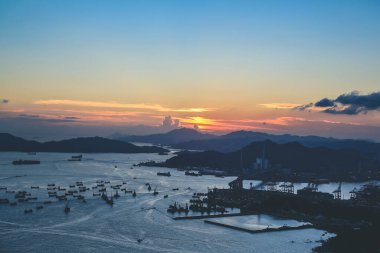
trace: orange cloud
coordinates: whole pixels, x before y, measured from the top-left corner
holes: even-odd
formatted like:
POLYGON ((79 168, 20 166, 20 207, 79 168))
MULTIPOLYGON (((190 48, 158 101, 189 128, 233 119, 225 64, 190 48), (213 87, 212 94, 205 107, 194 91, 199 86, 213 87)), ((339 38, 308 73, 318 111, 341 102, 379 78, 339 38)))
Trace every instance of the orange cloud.
POLYGON ((258 105, 262 106, 266 108, 273 109, 291 109, 301 105, 302 104, 286 103, 268 103, 264 104, 260 104, 258 105))
POLYGON ((144 103, 130 104, 114 102, 102 102, 90 101, 68 100, 39 100, 33 102, 33 104, 40 105, 54 105, 73 106, 86 107, 109 108, 135 109, 150 110, 160 112, 193 112, 200 113, 215 110, 210 108, 173 108, 165 107, 161 105, 157 104, 146 104, 144 103))

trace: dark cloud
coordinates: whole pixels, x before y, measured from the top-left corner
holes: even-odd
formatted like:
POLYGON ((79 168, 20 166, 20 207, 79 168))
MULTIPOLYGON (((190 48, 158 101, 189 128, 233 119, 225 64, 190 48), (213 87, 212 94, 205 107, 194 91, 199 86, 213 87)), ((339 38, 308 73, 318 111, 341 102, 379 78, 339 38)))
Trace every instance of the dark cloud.
MULTIPOLYGON (((332 114, 341 114, 350 115, 365 114, 370 111, 380 110, 380 92, 375 92, 365 95, 360 95, 358 91, 354 91, 349 93, 343 94, 339 96, 335 99, 324 98, 314 104, 315 107, 320 107, 327 108, 321 112, 332 114)), ((294 108, 294 109, 302 111, 314 105, 311 102, 310 104, 302 105, 294 108)))
POLYGON ((334 101, 327 98, 325 98, 315 103, 315 106, 320 107, 329 107, 334 106, 334 101))
POLYGON ((30 118, 39 118, 40 116, 39 115, 29 114, 19 114, 19 117, 30 118))
POLYGON ((306 104, 294 107, 293 109, 296 110, 303 111, 308 109, 313 106, 313 103, 308 103, 310 104, 306 104))

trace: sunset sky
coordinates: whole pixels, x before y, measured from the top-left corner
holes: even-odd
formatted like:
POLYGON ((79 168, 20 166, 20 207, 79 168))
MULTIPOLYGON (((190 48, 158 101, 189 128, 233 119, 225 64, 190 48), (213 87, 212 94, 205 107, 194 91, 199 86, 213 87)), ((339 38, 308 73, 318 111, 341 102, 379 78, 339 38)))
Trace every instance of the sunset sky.
POLYGON ((35 139, 56 139, 85 135, 109 135, 116 132, 127 134, 142 134, 163 132, 183 126, 219 134, 242 129, 262 132, 313 135, 380 140, 380 1, 321 0, 317 1, 235 1, 192 0, 176 1, 138 0, 134 1, 56 0, 0 0, 0 131, 35 139))

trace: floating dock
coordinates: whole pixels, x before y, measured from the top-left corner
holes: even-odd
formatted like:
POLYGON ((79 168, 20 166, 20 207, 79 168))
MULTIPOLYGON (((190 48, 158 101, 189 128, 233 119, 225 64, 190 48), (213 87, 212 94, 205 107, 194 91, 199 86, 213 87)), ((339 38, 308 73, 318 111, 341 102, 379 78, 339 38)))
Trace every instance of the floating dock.
POLYGON ((233 213, 227 213, 223 214, 204 215, 188 216, 181 216, 175 217, 172 219, 177 220, 185 220, 198 219, 215 218, 229 217, 240 216, 244 216, 249 215, 251 214, 233 213))
POLYGON ((275 232, 284 231, 295 230, 304 229, 313 228, 315 227, 311 224, 306 224, 299 226, 292 227, 288 226, 284 226, 273 228, 269 228, 259 230, 255 230, 244 228, 226 224, 221 223, 213 221, 208 220, 204 220, 205 223, 216 225, 224 227, 241 231, 245 232, 254 233, 258 233, 275 232))

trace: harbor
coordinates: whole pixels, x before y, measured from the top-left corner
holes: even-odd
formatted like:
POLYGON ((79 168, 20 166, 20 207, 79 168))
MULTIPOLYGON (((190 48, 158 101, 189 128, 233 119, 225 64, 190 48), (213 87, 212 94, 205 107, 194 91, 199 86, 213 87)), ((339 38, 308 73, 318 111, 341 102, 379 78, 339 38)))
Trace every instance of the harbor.
MULTIPOLYGON (((22 153, 1 153, 0 186, 0 198, 7 198, 11 202, 17 202, 14 206, 9 203, 0 205, 0 245, 6 249, 10 247, 17 247, 19 236, 23 237, 31 253, 33 248, 44 250, 55 245, 64 245, 74 251, 79 242, 90 250, 94 247, 105 252, 130 251, 152 252, 152 243, 158 251, 177 250, 179 240, 182 250, 202 252, 229 252, 239 249, 243 252, 254 241, 258 252, 263 251, 268 247, 262 243, 262 237, 267 233, 253 234, 205 223, 204 220, 215 220, 219 218, 245 220, 242 224, 253 223, 261 227, 290 225, 292 221, 280 219, 275 216, 264 216, 259 214, 251 216, 241 216, 239 208, 226 208, 225 213, 189 210, 188 214, 167 212, 168 206, 178 203, 185 208, 186 202, 190 210, 190 199, 198 199, 193 197, 205 198, 209 189, 220 188, 229 188, 228 184, 234 177, 216 177, 212 175, 204 175, 200 177, 186 176, 183 171, 137 166, 132 165, 145 160, 158 160, 168 158, 162 155, 144 154, 129 155, 115 154, 89 154, 83 155, 82 161, 72 162, 66 160, 75 154, 57 154, 37 153, 35 158, 42 161, 39 165, 12 166, 11 161, 24 158, 22 153), (19 202, 14 199, 16 193, 25 191, 25 197, 19 199, 38 198, 19 202), (104 187, 109 199, 113 196, 113 205, 108 204, 102 197, 104 187), (210 243, 203 238, 213 235, 213 250, 208 247, 210 243), (171 176, 157 176, 157 172, 169 172, 171 176), (50 240, 41 241, 38 236, 42 234, 50 240), (66 200, 58 199, 65 193, 69 193, 66 200), (179 218, 183 216, 196 218, 179 218), (211 218, 206 215, 217 215, 211 218), (233 242, 239 242, 239 247, 233 242), (119 197, 115 197, 117 191, 119 197), (155 189, 158 194, 154 194, 155 189)), ((320 244, 319 240, 326 231, 311 228, 307 229, 275 232, 265 240, 283 249, 283 252, 302 252, 309 251, 320 244)))

